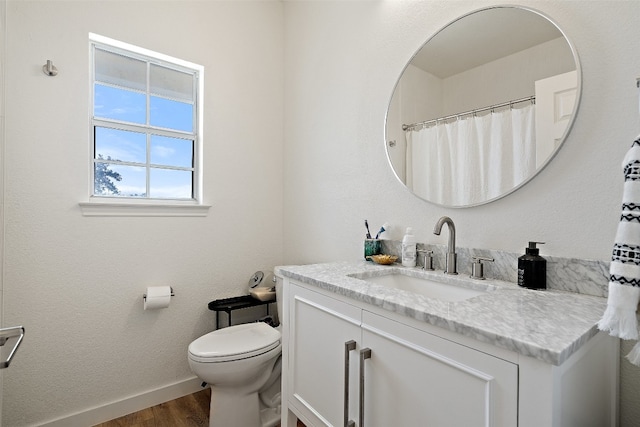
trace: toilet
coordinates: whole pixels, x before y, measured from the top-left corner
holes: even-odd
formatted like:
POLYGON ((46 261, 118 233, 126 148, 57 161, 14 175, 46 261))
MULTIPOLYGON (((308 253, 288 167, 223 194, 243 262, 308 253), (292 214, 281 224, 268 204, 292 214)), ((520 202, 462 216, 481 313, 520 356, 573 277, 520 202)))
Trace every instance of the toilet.
MULTIPOLYGON (((273 427, 279 424, 280 420, 281 337, 280 326, 274 328, 262 322, 231 326, 214 331, 197 338, 188 346, 188 359, 191 371, 211 387, 210 427, 273 427)), ((277 278, 276 293, 278 317, 281 320, 281 304, 282 278, 277 278)))

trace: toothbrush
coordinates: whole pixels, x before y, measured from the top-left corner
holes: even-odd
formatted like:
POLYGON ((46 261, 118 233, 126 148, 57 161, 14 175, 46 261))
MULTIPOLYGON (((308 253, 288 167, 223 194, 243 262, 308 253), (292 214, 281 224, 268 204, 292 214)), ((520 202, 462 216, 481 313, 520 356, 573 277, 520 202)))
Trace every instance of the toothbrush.
POLYGON ((386 231, 383 224, 378 232, 375 237, 375 239, 378 239, 380 235, 381 234, 386 231))
POLYGON ((365 226, 367 230, 366 237, 366 239, 371 239, 371 235, 369 229, 368 222, 365 218, 365 226))

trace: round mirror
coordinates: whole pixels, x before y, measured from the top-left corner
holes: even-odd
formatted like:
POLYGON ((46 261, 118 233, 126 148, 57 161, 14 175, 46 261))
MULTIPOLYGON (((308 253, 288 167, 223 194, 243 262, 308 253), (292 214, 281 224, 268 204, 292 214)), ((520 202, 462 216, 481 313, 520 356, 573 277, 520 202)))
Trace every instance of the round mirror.
POLYGON ((557 25, 539 12, 521 7, 502 6, 484 9, 467 14, 446 26, 427 41, 406 66, 397 83, 388 109, 386 121, 386 148, 390 164, 399 180, 417 196, 434 204, 449 207, 467 207, 485 204, 510 194, 530 180, 546 166, 558 150, 568 134, 576 115, 581 91, 581 71, 575 49, 557 25))

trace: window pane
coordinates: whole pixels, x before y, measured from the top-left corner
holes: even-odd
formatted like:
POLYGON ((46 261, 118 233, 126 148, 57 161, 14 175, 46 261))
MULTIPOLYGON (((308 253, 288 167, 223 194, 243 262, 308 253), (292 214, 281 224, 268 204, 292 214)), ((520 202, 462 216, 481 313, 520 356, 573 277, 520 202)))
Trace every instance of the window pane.
POLYGON ((150 102, 150 124, 153 126, 184 131, 189 132, 193 132, 193 105, 191 104, 180 102, 152 96, 150 102))
POLYGON ((193 141, 189 140, 152 135, 151 140, 151 164, 189 168, 193 167, 193 141))
POLYGON ((198 84, 200 66, 192 66, 184 61, 119 43, 112 44, 106 41, 92 40, 93 58, 93 141, 94 195, 103 196, 194 200, 194 183, 200 173, 196 160, 199 155, 196 130, 199 104, 198 84))
POLYGON ((155 168, 151 168, 150 175, 150 197, 155 198, 164 198, 187 199, 193 198, 192 185, 193 180, 191 171, 185 171, 155 168))
POLYGON ((195 101, 194 93, 194 76, 191 74, 175 70, 155 64, 151 64, 150 69, 150 92, 153 94, 186 102, 191 103, 195 101))
POLYGON ((95 68, 95 80, 142 91, 146 91, 146 62, 96 48, 94 52, 95 68))
POLYGON ((95 127, 95 158, 131 162, 146 163, 146 135, 142 133, 126 131, 108 128, 95 127))
POLYGON ((94 84, 94 117, 112 119, 126 122, 146 124, 146 96, 143 94, 127 90, 115 88, 98 84, 94 84))
POLYGON ((96 162, 94 172, 94 195, 116 195, 122 197, 146 197, 146 175, 144 167, 140 167, 117 165, 100 162, 96 162))

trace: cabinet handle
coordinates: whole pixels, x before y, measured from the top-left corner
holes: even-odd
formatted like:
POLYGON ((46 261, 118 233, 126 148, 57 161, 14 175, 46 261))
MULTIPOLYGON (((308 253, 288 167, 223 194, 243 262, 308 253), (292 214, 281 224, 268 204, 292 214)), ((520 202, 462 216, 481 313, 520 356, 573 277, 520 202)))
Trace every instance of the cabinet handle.
POLYGON ((356 349, 356 343, 353 339, 345 342, 344 365, 344 427, 355 427, 355 422, 349 419, 349 388, 350 366, 350 352, 356 349))
POLYGON ((364 427, 364 407, 365 399, 364 395, 365 385, 365 379, 364 366, 365 360, 371 358, 371 348, 365 348, 360 351, 360 366, 359 368, 360 372, 359 407, 359 413, 360 427, 364 427))

